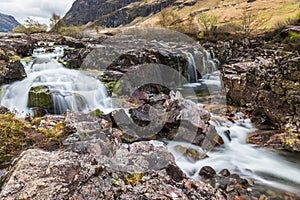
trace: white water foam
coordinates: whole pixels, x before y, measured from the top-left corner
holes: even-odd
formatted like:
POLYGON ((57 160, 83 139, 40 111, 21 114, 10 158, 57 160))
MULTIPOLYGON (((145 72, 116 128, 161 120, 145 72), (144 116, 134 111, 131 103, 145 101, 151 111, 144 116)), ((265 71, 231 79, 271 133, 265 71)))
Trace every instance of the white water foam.
POLYGON ((76 111, 88 112, 97 109, 104 110, 110 107, 110 100, 107 93, 106 87, 98 80, 92 77, 86 75, 79 71, 66 68, 60 63, 57 60, 61 52, 56 49, 57 53, 43 54, 45 53, 35 54, 35 58, 29 63, 25 64, 25 69, 28 76, 22 80, 9 85, 3 86, 1 100, 1 104, 13 110, 16 110, 19 116, 24 116, 32 111, 28 107, 28 96, 29 92, 32 87, 44 86, 48 88, 51 94, 53 105, 52 114, 61 114, 68 109, 76 111))
POLYGON ((200 152, 204 152, 201 148, 191 144, 184 142, 169 141, 168 146, 169 151, 174 155, 176 162, 183 171, 191 178, 196 179, 200 179, 199 172, 203 166, 211 166, 218 172, 224 169, 228 169, 232 172, 238 173, 243 177, 249 178, 278 189, 300 194, 299 187, 300 189, 300 173, 299 166, 293 163, 288 161, 277 153, 268 149, 257 147, 254 145, 246 144, 246 139, 248 134, 256 130, 249 119, 244 120, 240 119, 235 124, 222 117, 212 115, 211 124, 215 126, 218 133, 223 139, 225 143, 224 145, 217 147, 212 151, 206 152, 208 158, 194 162, 192 162, 174 148, 178 145, 194 149, 200 152), (231 140, 223 133, 229 130, 230 132, 231 140))

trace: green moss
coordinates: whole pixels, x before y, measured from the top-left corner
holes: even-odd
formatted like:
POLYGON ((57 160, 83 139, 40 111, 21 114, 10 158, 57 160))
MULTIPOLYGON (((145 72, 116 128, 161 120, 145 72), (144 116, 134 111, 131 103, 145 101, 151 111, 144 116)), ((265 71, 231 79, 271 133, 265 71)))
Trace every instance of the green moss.
POLYGON ((28 107, 35 107, 46 108, 50 108, 52 104, 52 99, 51 94, 48 87, 46 86, 39 86, 37 87, 32 87, 29 92, 28 101, 28 107))
POLYGON ((41 117, 37 117, 33 119, 32 118, 31 123, 33 125, 39 125, 42 119, 41 117))
POLYGON ((21 59, 19 56, 15 55, 11 56, 9 56, 9 61, 11 62, 20 61, 21 59))
POLYGON ((30 132, 30 124, 27 123, 16 118, 15 118, 13 114, 0 114, 0 169, 7 166, 13 158, 13 157, 17 155, 26 147, 32 144, 32 139, 28 138, 26 133, 30 132))
POLYGON ((136 141, 137 140, 133 139, 122 137, 121 139, 123 143, 132 143, 136 141))
POLYGON ((289 31, 289 39, 294 41, 298 39, 299 37, 300 39, 300 33, 296 33, 292 31, 289 31))
POLYGON ((97 109, 89 113, 92 115, 97 117, 101 117, 103 114, 103 112, 101 110, 97 109))
POLYGON ((114 179, 112 179, 113 185, 118 186, 122 185, 120 183, 120 182, 114 179))
POLYGON ((60 59, 59 62, 63 64, 66 68, 72 69, 76 69, 80 68, 78 61, 74 60, 64 61, 60 59))
POLYGON ((140 173, 138 174, 134 174, 130 176, 124 180, 125 184, 127 185, 131 184, 130 185, 134 186, 138 183, 140 182, 141 183, 143 182, 142 177, 143 179, 144 173, 140 173))
MULTIPOLYGON (((50 128, 33 128, 32 124, 36 125, 39 124, 42 119, 40 118, 36 118, 31 121, 31 124, 29 122, 16 118, 13 114, 9 113, 10 114, 0 114, 0 169, 5 168, 10 165, 11 161, 23 151, 33 145, 40 148, 48 150, 53 150, 61 146, 63 140, 66 136, 65 131, 65 127, 64 123, 58 123, 54 126, 50 128)), ((51 120, 45 122, 45 127, 52 122, 51 120)))

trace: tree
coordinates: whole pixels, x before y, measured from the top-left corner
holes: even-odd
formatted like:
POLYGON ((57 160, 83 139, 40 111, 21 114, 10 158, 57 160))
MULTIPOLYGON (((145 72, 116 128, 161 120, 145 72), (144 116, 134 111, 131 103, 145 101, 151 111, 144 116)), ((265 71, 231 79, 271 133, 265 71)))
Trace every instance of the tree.
POLYGON ((43 24, 41 24, 37 21, 29 17, 27 19, 26 17, 24 24, 22 25, 20 25, 13 29, 13 32, 18 33, 23 33, 28 34, 39 33, 46 32, 47 30, 47 25, 43 24))
POLYGON ((50 23, 51 31, 55 32, 57 33, 61 27, 65 25, 65 24, 61 18, 60 15, 58 15, 54 13, 53 13, 51 18, 50 19, 50 23))
POLYGON ((219 18, 218 16, 213 14, 211 15, 209 15, 205 13, 201 13, 200 15, 199 13, 198 20, 199 24, 204 28, 206 32, 214 32, 217 28, 216 24, 217 24, 219 18))
POLYGON ((160 16, 159 14, 159 19, 158 24, 164 27, 168 27, 167 28, 178 25, 178 24, 182 23, 183 20, 179 17, 179 15, 174 12, 164 9, 166 10, 161 11, 160 16))
POLYGON ((252 11, 247 8, 244 8, 243 11, 242 17, 240 22, 240 26, 242 31, 245 36, 248 36, 254 32, 259 30, 259 28, 263 28, 263 27, 269 20, 269 18, 258 18, 252 11))

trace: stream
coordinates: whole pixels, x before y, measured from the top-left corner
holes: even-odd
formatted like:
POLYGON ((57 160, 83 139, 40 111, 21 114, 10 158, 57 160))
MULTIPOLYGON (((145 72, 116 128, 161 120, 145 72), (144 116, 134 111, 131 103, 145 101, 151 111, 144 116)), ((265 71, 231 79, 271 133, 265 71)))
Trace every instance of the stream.
POLYGON ((73 70, 66 68, 62 64, 58 62, 58 58, 63 55, 63 47, 56 47, 52 53, 45 53, 45 49, 40 48, 35 50, 33 53, 33 57, 28 63, 24 62, 25 69, 27 77, 24 79, 2 87, 1 105, 3 105, 12 110, 16 111, 18 116, 23 117, 28 113, 34 115, 35 109, 35 104, 43 104, 45 113, 62 114, 68 109, 76 111, 89 112, 97 109, 104 110, 109 107, 109 98, 105 86, 100 81, 77 70, 73 70))
MULTIPOLYGON (((297 165, 292 159, 288 160, 277 152, 264 148, 257 147, 246 143, 247 134, 257 130, 252 124, 250 119, 245 119, 237 114, 236 118, 239 119, 234 123, 229 121, 223 116, 212 114, 211 121, 224 141, 224 145, 216 147, 211 151, 205 152, 209 157, 195 162, 188 159, 175 150, 176 145, 180 145, 186 147, 194 149, 200 152, 204 151, 199 147, 188 143, 176 141, 167 141, 169 150, 174 156, 178 165, 190 178, 197 179, 201 179, 198 174, 199 170, 204 166, 212 166, 218 172, 225 168, 246 178, 254 179, 257 183, 281 190, 290 192, 300 196, 300 177, 299 162, 297 165), (230 131, 230 140, 223 132, 230 131)), ((50 105, 46 105, 45 111, 54 114, 62 114, 68 109, 83 112, 89 112, 97 109, 104 110, 110 108, 110 100, 105 87, 100 81, 77 70, 66 69, 56 58, 60 56, 61 49, 57 49, 58 53, 46 54, 42 51, 36 51, 32 60, 24 64, 27 75, 25 79, 2 87, 1 104, 11 109, 16 110, 20 117, 24 117, 26 114, 34 112, 34 107, 29 107, 29 93, 35 88, 39 88, 41 93, 47 93, 54 102, 50 105)), ((210 94, 222 88, 219 78, 219 73, 215 68, 203 76, 199 81, 198 81, 194 58, 189 54, 188 61, 189 63, 190 83, 178 89, 184 91, 184 87, 192 88, 197 92, 201 93, 204 85, 208 88, 210 94)), ((199 102, 202 101, 200 96, 199 102)))

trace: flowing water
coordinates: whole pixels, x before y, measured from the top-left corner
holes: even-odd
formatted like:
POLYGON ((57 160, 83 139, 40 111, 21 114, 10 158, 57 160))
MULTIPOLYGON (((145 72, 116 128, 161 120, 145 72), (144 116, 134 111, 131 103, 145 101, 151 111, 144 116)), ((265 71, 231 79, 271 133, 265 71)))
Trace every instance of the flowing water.
POLYGON ((29 108, 29 93, 32 88, 46 88, 45 94, 43 98, 51 98, 51 105, 46 105, 45 111, 54 114, 61 114, 68 109, 76 111, 88 112, 98 108, 102 110, 108 108, 109 100, 105 86, 98 80, 86 75, 79 71, 66 68, 56 60, 63 54, 62 49, 56 48, 54 52, 45 54, 41 48, 34 52, 33 59, 29 62, 24 64, 27 75, 25 79, 3 87, 2 88, 1 104, 17 112, 19 116, 24 116, 29 113, 32 113, 34 108, 29 108))
MULTIPOLYGON (((224 145, 216 147, 211 151, 207 151, 198 146, 193 145, 189 143, 178 141, 166 141, 169 151, 173 154, 178 165, 190 178, 196 179, 200 179, 202 178, 198 175, 201 168, 205 166, 212 166, 218 173, 223 169, 227 169, 232 172, 236 173, 245 178, 249 178, 254 180, 265 187, 269 187, 282 192, 290 192, 296 194, 300 199, 300 165, 296 157, 287 159, 278 152, 248 144, 246 142, 248 134, 257 130, 252 123, 250 119, 243 119, 238 113, 236 117, 238 120, 234 122, 229 121, 225 117, 211 113, 211 118, 210 123, 215 126, 218 133, 224 141, 224 145), (205 154, 209 157, 198 161, 191 160, 175 149, 178 145, 196 150, 201 154, 205 154), (226 135, 230 131, 230 138, 226 135)), ((205 91, 205 85, 209 93, 204 95, 217 94, 222 88, 219 71, 212 71, 210 70, 196 83, 185 84, 186 87, 192 87, 196 93, 205 91)), ((203 96, 201 96, 198 101, 205 104, 211 104, 212 102, 203 101, 203 96)))
MULTIPOLYGON (((174 155, 177 163, 188 176, 195 179, 200 179, 198 173, 202 166, 211 166, 217 171, 227 168, 232 172, 236 172, 242 176, 254 179, 260 183, 283 190, 295 193, 300 195, 300 173, 299 166, 281 156, 277 153, 264 148, 260 148, 246 143, 247 134, 256 130, 252 125, 250 120, 241 118, 234 123, 220 116, 212 114, 211 122, 216 128, 218 132, 225 142, 224 145, 217 147, 213 150, 206 153, 209 157, 194 163, 175 150, 175 145, 180 145, 203 152, 204 150, 197 146, 185 142, 173 141, 168 141, 168 148, 174 155), (231 140, 223 133, 229 130, 231 140)), ((86 75, 79 71, 67 69, 56 60, 62 53, 58 50, 51 54, 44 54, 42 49, 39 54, 38 50, 34 55, 34 59, 24 65, 27 74, 27 78, 2 87, 1 105, 17 111, 19 115, 24 116, 28 113, 32 113, 32 108, 27 107, 29 106, 28 98, 30 90, 37 87, 46 87, 51 96, 52 103, 51 108, 51 114, 61 114, 67 109, 78 111, 88 112, 97 108, 104 110, 110 107, 110 102, 104 85, 98 80, 86 75)), ((209 95, 222 89, 218 71, 216 71, 216 62, 212 59, 208 59, 209 55, 206 55, 205 66, 205 75, 202 74, 202 79, 198 79, 197 72, 197 67, 192 54, 188 54, 188 59, 189 63, 188 70, 190 74, 190 82, 178 90, 184 90, 184 87, 192 87, 197 92, 207 91, 209 95)))

